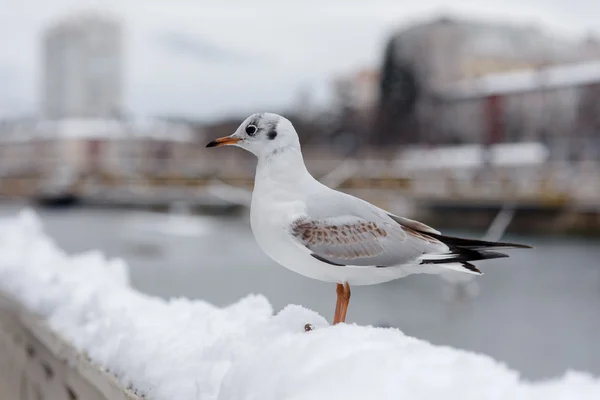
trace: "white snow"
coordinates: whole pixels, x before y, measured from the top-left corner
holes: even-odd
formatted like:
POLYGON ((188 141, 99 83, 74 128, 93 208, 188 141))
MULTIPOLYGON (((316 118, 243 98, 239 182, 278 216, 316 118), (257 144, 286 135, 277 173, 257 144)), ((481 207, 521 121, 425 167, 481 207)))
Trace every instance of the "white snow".
POLYGON ((351 324, 329 327, 324 318, 309 310, 291 305, 275 315, 270 304, 262 295, 251 295, 225 308, 219 308, 203 301, 180 298, 165 300, 140 293, 130 287, 127 266, 120 260, 108 260, 97 252, 71 256, 64 253, 46 236, 36 215, 26 209, 17 217, 0 221, 0 290, 17 299, 29 309, 46 317, 52 327, 80 349, 86 351, 94 362, 113 372, 125 386, 130 385, 149 399, 177 400, 200 399, 236 400, 333 399, 507 399, 580 400, 600 398, 600 379, 583 372, 568 372, 562 377, 543 382, 532 383, 520 379, 519 374, 487 356, 440 346, 406 336, 400 330, 357 326, 351 324), (311 332, 304 332, 304 323, 312 323, 316 329, 311 332))

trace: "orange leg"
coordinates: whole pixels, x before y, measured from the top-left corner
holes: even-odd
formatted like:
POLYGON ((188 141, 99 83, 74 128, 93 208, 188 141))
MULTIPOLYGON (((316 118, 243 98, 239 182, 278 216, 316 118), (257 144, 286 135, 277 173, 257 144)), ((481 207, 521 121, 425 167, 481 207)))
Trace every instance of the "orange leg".
POLYGON ((337 298, 336 305, 333 322, 334 325, 340 322, 341 307, 342 298, 344 290, 344 288, 342 284, 337 284, 336 287, 336 292, 337 298))
POLYGON ((336 306, 333 323, 334 325, 340 323, 345 322, 347 312, 351 293, 348 283, 342 284, 337 284, 336 289, 337 299, 336 306))
POLYGON ((342 304, 341 321, 339 322, 345 322, 347 312, 351 295, 350 287, 348 283, 344 283, 343 288, 344 288, 344 292, 342 300, 342 304))

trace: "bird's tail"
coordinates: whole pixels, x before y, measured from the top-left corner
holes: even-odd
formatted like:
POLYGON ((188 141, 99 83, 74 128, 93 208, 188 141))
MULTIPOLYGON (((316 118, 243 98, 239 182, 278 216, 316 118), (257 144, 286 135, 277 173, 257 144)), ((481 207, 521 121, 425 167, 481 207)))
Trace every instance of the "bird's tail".
POLYGON ((426 232, 419 232, 435 239, 449 247, 449 251, 442 254, 426 254, 421 257, 421 264, 435 264, 441 267, 473 274, 482 275, 482 272, 470 262, 474 261, 508 257, 507 254, 491 250, 503 249, 526 248, 531 248, 531 246, 513 243, 487 241, 461 238, 426 232))

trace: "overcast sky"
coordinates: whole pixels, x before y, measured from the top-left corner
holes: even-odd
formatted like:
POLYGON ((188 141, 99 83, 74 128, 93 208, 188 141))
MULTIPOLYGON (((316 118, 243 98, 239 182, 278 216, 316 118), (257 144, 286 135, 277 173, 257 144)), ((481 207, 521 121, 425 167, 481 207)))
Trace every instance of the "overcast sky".
POLYGON ((315 98, 324 101, 332 77, 361 68, 378 64, 385 41, 391 33, 410 21, 446 14, 515 22, 536 23, 562 35, 580 35, 599 29, 600 0, 498 0, 493 3, 471 0, 442 1, 436 0, 331 0, 327 1, 237 0, 208 1, 192 0, 0 0, 0 116, 37 112, 40 95, 40 35, 46 26, 67 14, 91 8, 107 10, 121 17, 126 26, 126 103, 130 111, 138 115, 173 114, 213 119, 223 115, 277 109, 290 104, 298 88, 308 85, 314 92, 315 98))

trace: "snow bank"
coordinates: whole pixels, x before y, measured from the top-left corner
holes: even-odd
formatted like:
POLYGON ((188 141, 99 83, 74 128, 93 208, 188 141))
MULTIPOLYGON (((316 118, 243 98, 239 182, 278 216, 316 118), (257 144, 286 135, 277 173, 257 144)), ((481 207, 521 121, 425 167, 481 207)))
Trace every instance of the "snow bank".
POLYGON ((73 256, 66 255, 45 235, 35 214, 26 210, 17 217, 0 222, 0 290, 19 300, 28 308, 46 317, 51 326, 81 350, 87 352, 93 361, 114 373, 125 387, 130 385, 149 399, 177 400, 200 399, 238 400, 245 399, 277 400, 288 399, 455 399, 600 399, 600 380, 587 374, 572 372, 552 381, 533 383, 522 381, 516 372, 486 356, 431 344, 406 336, 398 330, 348 325, 329 327, 325 319, 313 312, 297 306, 289 306, 274 316, 269 302, 262 296, 249 296, 228 307, 218 308, 205 302, 182 299, 164 300, 139 293, 129 286, 127 266, 120 260, 107 260, 97 252, 73 256), (309 333, 304 332, 304 323, 312 323, 316 329, 309 333))

